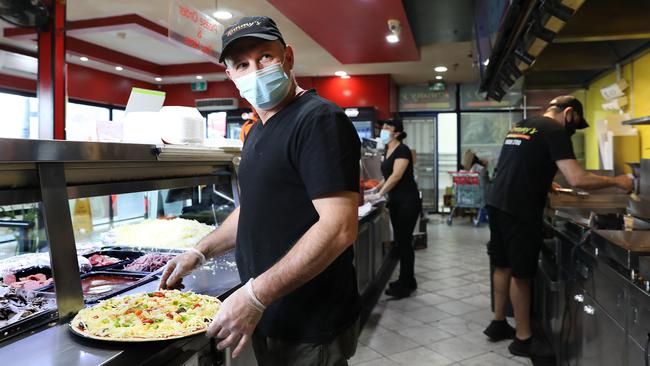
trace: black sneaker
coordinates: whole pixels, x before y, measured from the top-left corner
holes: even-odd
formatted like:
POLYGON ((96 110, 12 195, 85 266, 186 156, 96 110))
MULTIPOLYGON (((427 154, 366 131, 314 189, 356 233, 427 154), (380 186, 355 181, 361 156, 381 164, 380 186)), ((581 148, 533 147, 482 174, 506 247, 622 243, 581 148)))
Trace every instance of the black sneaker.
POLYGON ((488 337, 490 341, 495 342, 501 341, 507 339, 511 339, 515 338, 515 329, 508 324, 506 320, 496 321, 498 320, 493 320, 487 328, 482 332, 488 337))
MULTIPOLYGON (((408 288, 412 290, 416 290, 417 288, 417 283, 414 277, 410 282, 408 288)), ((389 288, 393 288, 393 287, 401 285, 400 281, 398 280, 394 281, 389 283, 389 288)))
POLYGON ((413 291, 413 290, 404 286, 400 284, 388 288, 385 292, 386 295, 399 299, 409 297, 413 291))
POLYGON ((538 340, 533 337, 531 337, 526 340, 520 340, 515 337, 515 338, 508 348, 511 354, 522 357, 535 358, 553 358, 554 354, 551 348, 546 344, 538 340))

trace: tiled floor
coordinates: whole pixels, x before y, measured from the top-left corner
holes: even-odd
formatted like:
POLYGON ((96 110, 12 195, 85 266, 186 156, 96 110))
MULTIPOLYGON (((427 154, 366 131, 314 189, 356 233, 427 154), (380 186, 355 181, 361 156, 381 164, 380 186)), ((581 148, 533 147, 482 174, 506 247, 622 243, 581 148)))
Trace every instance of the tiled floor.
POLYGON ((492 343, 481 333, 492 317, 490 308, 489 265, 485 247, 489 234, 487 227, 476 228, 466 220, 455 221, 453 227, 448 227, 439 216, 434 216, 428 227, 428 249, 416 251, 415 270, 419 288, 412 297, 396 301, 390 300, 383 294, 360 335, 357 353, 350 361, 350 365, 377 366, 406 365, 413 366, 510 366, 533 365, 528 359, 512 356, 507 349, 509 341, 492 343))

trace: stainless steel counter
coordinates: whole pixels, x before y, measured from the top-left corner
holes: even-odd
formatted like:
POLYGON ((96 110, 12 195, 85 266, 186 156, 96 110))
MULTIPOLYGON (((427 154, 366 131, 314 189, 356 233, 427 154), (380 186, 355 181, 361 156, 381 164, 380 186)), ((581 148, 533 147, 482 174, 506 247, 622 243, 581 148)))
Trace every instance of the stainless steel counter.
POLYGON ((595 230, 596 235, 601 236, 609 242, 626 250, 634 252, 646 252, 650 253, 650 231, 630 231, 608 230, 595 230))
MULTIPOLYGON (((203 334, 181 340, 133 344, 101 342, 83 339, 69 332, 67 324, 55 324, 35 331, 12 340, 0 345, 0 360, 7 364, 24 366, 37 365, 87 366, 108 365, 185 365, 189 360, 191 364, 207 364, 207 358, 212 357, 225 358, 224 354, 213 349, 209 352, 212 343, 203 334)), ((381 204, 359 220, 360 232, 355 248, 355 259, 360 290, 365 289, 374 281, 386 254, 383 250, 383 241, 387 240, 388 221, 386 211, 381 204)), ((223 298, 241 284, 235 263, 234 253, 230 252, 196 271, 184 279, 185 289, 223 298)), ((126 293, 150 292, 158 288, 158 280, 143 285, 126 293)))
MULTIPOLYGON (((68 324, 58 324, 22 337, 0 346, 0 358, 2 364, 27 366, 28 365, 56 365, 79 366, 116 365, 157 365, 169 363, 181 365, 184 361, 178 357, 194 355, 199 350, 209 346, 210 340, 202 335, 174 341, 139 343, 111 343, 86 340, 72 334, 68 329, 68 324)), ((232 252, 212 261, 189 276, 183 282, 186 289, 213 296, 222 297, 238 286, 240 281, 232 252)), ((158 281, 153 281, 127 293, 133 293, 153 291, 158 288, 158 281)))

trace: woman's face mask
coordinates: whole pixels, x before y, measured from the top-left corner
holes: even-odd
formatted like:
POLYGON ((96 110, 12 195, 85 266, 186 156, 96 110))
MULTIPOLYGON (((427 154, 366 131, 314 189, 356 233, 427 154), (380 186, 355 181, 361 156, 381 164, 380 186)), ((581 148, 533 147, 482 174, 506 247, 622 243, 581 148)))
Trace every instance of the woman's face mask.
POLYGON ((382 129, 380 133, 380 138, 384 144, 387 144, 392 141, 393 137, 391 132, 389 130, 383 129, 382 129))
POLYGON ((254 72, 240 77, 233 80, 241 95, 244 98, 256 109, 263 110, 270 110, 279 104, 287 95, 291 84, 289 78, 282 68, 283 63, 279 63, 258 70, 254 72))

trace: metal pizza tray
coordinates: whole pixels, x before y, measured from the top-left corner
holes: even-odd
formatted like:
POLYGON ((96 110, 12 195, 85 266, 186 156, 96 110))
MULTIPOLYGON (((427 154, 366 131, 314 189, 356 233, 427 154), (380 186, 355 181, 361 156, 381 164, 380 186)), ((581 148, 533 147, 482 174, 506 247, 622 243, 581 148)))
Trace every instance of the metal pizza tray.
POLYGON ((207 328, 202 330, 196 331, 188 334, 165 338, 163 339, 159 338, 127 339, 119 339, 100 337, 90 335, 82 333, 78 329, 74 327, 72 321, 67 325, 70 332, 76 336, 82 338, 86 340, 105 343, 112 343, 116 344, 127 343, 138 343, 159 342, 163 342, 181 339, 195 336, 206 332, 207 328))

